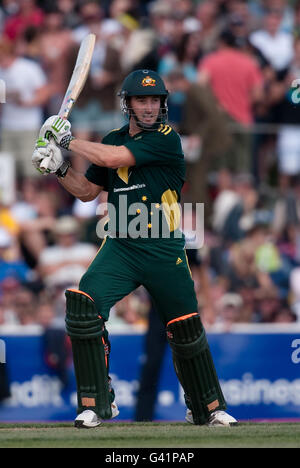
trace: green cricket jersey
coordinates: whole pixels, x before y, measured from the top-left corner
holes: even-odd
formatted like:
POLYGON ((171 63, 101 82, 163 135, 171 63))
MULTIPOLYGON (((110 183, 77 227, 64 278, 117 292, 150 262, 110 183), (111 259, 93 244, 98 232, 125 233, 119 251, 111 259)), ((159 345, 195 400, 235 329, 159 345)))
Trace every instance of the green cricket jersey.
POLYGON ((168 125, 161 125, 156 131, 142 131, 133 137, 129 136, 129 124, 120 129, 114 130, 104 137, 102 143, 119 146, 124 145, 129 149, 135 158, 137 164, 132 167, 124 167, 117 169, 110 169, 91 164, 86 173, 87 179, 93 183, 103 187, 108 192, 109 216, 108 233, 117 237, 148 238, 177 237, 182 232, 178 229, 180 224, 180 196, 185 177, 185 162, 179 135, 168 125))

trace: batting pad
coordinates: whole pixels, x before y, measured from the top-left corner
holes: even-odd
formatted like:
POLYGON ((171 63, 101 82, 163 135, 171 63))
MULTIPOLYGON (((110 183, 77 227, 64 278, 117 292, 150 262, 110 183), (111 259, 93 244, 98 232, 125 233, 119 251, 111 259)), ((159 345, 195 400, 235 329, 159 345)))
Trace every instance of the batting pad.
POLYGON ((66 296, 66 330, 71 340, 75 373, 77 385, 78 414, 87 409, 93 410, 101 419, 110 419, 112 415, 111 409, 112 395, 109 388, 108 367, 108 353, 107 334, 105 328, 103 319, 99 316, 93 301, 88 295, 80 291, 71 290, 67 290, 65 294, 66 296))
POLYGON ((185 397, 188 408, 192 411, 194 423, 198 425, 205 424, 208 420, 209 416, 213 411, 226 409, 226 405, 216 372, 203 326, 199 314, 193 313, 176 319, 169 322, 167 326, 167 336, 172 351, 174 367, 178 378, 185 392, 185 397))

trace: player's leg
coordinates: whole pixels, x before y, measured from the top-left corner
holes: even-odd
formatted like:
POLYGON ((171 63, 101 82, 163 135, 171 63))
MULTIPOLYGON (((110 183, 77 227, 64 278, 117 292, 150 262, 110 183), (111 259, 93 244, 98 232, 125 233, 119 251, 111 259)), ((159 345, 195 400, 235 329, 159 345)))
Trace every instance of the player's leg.
MULTIPOLYGON (((226 426, 229 415, 224 412, 226 405, 207 340, 206 335, 198 310, 198 306, 193 282, 186 255, 184 250, 177 249, 168 246, 165 253, 167 257, 159 263, 159 272, 156 265, 156 275, 153 270, 151 276, 145 285, 152 296, 156 306, 166 327, 167 337, 172 351, 174 367, 178 378, 184 390, 186 402, 188 408, 187 419, 194 424, 203 424, 212 423, 218 412, 218 423, 226 426)), ((230 423, 236 422, 232 417, 230 423)))
POLYGON ((75 372, 77 385, 78 409, 78 415, 75 421, 76 427, 93 427, 99 425, 102 419, 108 419, 118 414, 117 410, 114 404, 114 392, 110 385, 109 370, 109 359, 110 345, 105 323, 108 319, 111 307, 139 285, 134 278, 135 273, 131 271, 120 255, 116 244, 113 239, 107 239, 81 280, 78 290, 66 290, 67 301, 66 324, 67 332, 71 339, 75 372))

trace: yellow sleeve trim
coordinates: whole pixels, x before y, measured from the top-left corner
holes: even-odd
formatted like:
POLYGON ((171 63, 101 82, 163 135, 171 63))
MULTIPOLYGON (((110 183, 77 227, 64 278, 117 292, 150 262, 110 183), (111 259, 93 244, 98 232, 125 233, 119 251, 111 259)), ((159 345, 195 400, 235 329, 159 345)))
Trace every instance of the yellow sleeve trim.
POLYGON ((169 134, 172 130, 172 127, 168 125, 165 125, 161 124, 157 131, 165 135, 169 134))

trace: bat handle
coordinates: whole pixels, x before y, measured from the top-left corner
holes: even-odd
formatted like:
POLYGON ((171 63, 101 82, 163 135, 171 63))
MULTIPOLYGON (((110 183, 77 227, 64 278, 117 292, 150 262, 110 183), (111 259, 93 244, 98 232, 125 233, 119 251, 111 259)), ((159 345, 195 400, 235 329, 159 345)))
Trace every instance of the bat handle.
MULTIPOLYGON (((49 165, 52 155, 52 151, 51 151, 49 156, 42 161, 40 165, 40 167, 45 173, 48 169, 49 165)), ((53 137, 50 137, 49 140, 50 142, 55 144, 55 141, 53 137)))

